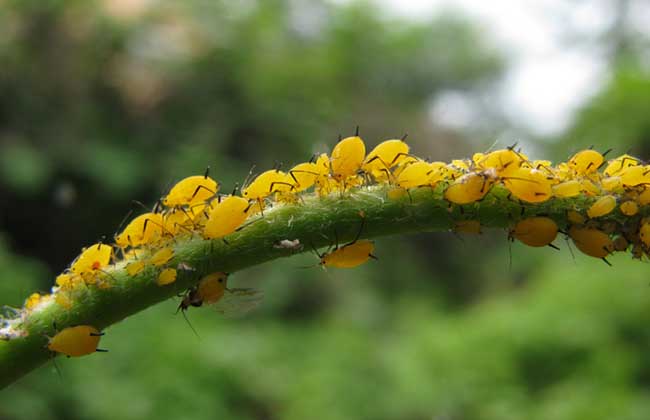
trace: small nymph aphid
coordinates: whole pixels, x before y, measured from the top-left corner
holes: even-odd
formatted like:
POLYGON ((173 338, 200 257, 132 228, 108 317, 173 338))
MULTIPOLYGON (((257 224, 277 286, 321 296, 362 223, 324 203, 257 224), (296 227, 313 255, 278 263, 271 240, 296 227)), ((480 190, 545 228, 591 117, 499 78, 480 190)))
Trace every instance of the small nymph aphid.
POLYGON ((604 216, 611 213, 616 207, 616 197, 609 195, 601 197, 597 200, 591 205, 587 211, 588 218, 595 218, 604 216))
POLYGON ((69 327, 64 329, 57 333, 54 337, 50 338, 47 347, 50 351, 63 354, 69 357, 77 357, 87 355, 96 352, 106 352, 107 350, 98 349, 97 346, 103 333, 99 332, 95 327, 86 325, 79 325, 81 326, 69 327))
POLYGON ((160 286, 166 285, 175 282, 177 277, 177 273, 176 269, 172 268, 164 268, 159 274, 157 278, 156 283, 160 286))
POLYGON ((70 269, 71 273, 83 276, 91 273, 93 274, 107 266, 110 263, 113 252, 113 248, 108 245, 98 243, 85 248, 83 251, 71 265, 70 269))

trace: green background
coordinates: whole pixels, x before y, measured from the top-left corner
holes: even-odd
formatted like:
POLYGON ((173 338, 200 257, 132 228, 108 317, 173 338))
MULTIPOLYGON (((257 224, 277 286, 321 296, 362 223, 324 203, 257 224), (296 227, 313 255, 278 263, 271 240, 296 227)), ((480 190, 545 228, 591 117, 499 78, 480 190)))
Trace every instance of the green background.
MULTIPOLYGON (((446 161, 490 148, 498 134, 517 124, 487 103, 480 117, 460 131, 431 122, 431 102, 449 90, 479 97, 503 76, 510 56, 468 19, 450 13, 417 23, 387 16, 368 3, 332 4, 319 1, 254 1, 238 4, 215 1, 153 2, 23 0, 0 3, 0 304, 18 307, 33 290, 46 291, 83 246, 111 236, 136 199, 151 206, 180 177, 202 173, 207 165, 226 190, 243 181, 252 165, 260 169, 306 161, 315 152, 326 152, 358 124, 368 145, 409 132, 408 141, 418 155, 446 161)), ((562 252, 507 243, 505 232, 488 232, 476 237, 443 233, 386 238, 376 241, 378 261, 353 270, 299 269, 317 261, 309 254, 256 267, 232 276, 232 285, 260 287, 267 294, 263 306, 242 319, 224 319, 208 308, 187 312, 201 338, 197 338, 176 311, 178 300, 163 303, 108 329, 101 346, 111 352, 78 359, 58 359, 59 377, 52 362, 0 393, 0 419, 133 419, 152 418, 347 419, 646 419, 650 410, 650 292, 647 264, 623 255, 612 257, 613 269, 596 259, 571 254, 562 238, 556 241, 562 252)), ((535 158, 566 159, 572 152, 588 146, 650 158, 650 74, 643 60, 647 39, 612 37, 598 41, 617 48, 607 62, 611 78, 578 113, 567 131, 553 138, 538 138, 520 131, 535 158)))

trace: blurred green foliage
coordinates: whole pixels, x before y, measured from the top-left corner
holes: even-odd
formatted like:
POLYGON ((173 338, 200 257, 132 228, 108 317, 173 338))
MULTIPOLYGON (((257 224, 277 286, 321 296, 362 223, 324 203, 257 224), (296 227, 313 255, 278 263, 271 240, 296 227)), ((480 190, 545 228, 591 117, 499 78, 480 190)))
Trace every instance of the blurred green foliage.
MULTIPOLYGON (((261 170, 280 162, 287 166, 326 150, 358 124, 369 144, 408 132, 411 145, 421 155, 445 160, 475 151, 462 133, 442 130, 430 123, 430 105, 444 90, 478 92, 500 76, 505 60, 480 30, 456 15, 419 23, 390 19, 366 3, 335 5, 321 1, 207 2, 149 2, 144 0, 22 1, 0 4, 0 303, 16 305, 34 290, 46 290, 82 247, 114 232, 135 198, 150 206, 178 178, 202 172, 208 164, 227 190, 242 182, 253 163, 261 170)), ((63 376, 59 379, 51 363, 0 394, 0 419, 162 418, 287 418, 610 419, 644 419, 649 409, 650 376, 646 265, 621 257, 613 258, 614 269, 565 250, 509 248, 502 232, 479 236, 458 238, 450 233, 378 240, 379 261, 353 271, 297 269, 316 260, 311 254, 266 264, 234 275, 234 285, 262 287, 268 298, 261 309, 240 320, 224 320, 207 308, 187 313, 202 338, 197 339, 180 316, 173 316, 177 301, 158 305, 108 330, 101 344, 111 352, 80 359, 57 359, 63 376)), ((577 115, 576 122, 552 149, 562 155, 594 143, 647 156, 649 75, 638 68, 617 71, 609 84, 577 115)))

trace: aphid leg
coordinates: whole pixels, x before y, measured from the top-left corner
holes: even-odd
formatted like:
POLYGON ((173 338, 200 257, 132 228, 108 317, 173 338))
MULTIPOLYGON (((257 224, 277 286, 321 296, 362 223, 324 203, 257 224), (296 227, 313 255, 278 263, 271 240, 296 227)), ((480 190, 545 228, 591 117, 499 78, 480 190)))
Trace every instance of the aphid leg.
POLYGON ((196 196, 201 189, 203 189, 209 192, 213 195, 217 193, 216 192, 202 185, 198 185, 192 195, 190 199, 191 201, 196 196))
POLYGON ((248 174, 244 180, 242 184, 242 189, 246 188, 249 184, 252 179, 253 175, 253 170, 254 172, 255 165, 253 165, 250 170, 248 174))
POLYGON ((109 351, 110 350, 97 348, 95 351, 98 352, 103 352, 105 353, 109 351))
POLYGON ((367 255, 369 256, 369 257, 375 260, 378 260, 379 258, 373 254, 371 253, 367 255))
POLYGON ((555 245, 551 243, 552 244, 548 244, 548 246, 554 249, 559 251, 561 249, 555 245))
POLYGON ((604 257, 600 258, 609 266, 612 266, 612 264, 604 257))
POLYGON ((62 374, 60 370, 56 361, 56 353, 53 353, 52 357, 52 361, 56 371, 60 379, 62 380, 63 378, 62 374))
POLYGON ((92 333, 92 332, 88 334, 91 336, 96 336, 100 337, 105 335, 105 333, 104 332, 96 333, 92 333))

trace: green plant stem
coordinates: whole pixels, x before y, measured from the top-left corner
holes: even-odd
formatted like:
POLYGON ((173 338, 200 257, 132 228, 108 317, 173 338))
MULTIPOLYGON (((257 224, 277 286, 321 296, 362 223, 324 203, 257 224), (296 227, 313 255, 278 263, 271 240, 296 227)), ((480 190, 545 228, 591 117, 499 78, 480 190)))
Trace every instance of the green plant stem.
MULTIPOLYGON (((25 331, 27 336, 0 342, 0 388, 4 387, 46 362, 54 355, 46 349, 47 337, 55 334, 54 323, 58 329, 79 325, 91 325, 103 329, 157 303, 173 297, 196 284, 204 275, 217 271, 233 272, 274 259, 295 254, 295 250, 274 248, 277 241, 299 239, 304 246, 301 252, 310 252, 312 245, 317 248, 333 245, 336 235, 341 244, 353 239, 359 231, 362 215, 366 221, 360 237, 370 238, 401 233, 436 231, 446 231, 454 228, 456 222, 467 220, 479 220, 484 227, 507 228, 514 220, 535 215, 545 215, 554 219, 561 228, 567 226, 566 215, 568 209, 584 209, 596 198, 580 197, 569 199, 555 199, 539 204, 523 204, 509 198, 506 190, 497 186, 480 202, 463 206, 451 205, 443 199, 441 189, 419 188, 398 199, 389 199, 385 187, 368 187, 343 195, 333 195, 322 199, 308 194, 297 204, 278 206, 265 212, 264 217, 252 219, 243 229, 229 236, 227 244, 220 240, 204 240, 197 235, 177 239, 172 245, 175 250, 175 257, 167 266, 176 267, 181 263, 194 270, 179 270, 178 281, 166 286, 157 286, 156 281, 160 268, 148 267, 135 277, 129 276, 124 269, 124 263, 119 263, 107 270, 106 279, 110 281, 110 288, 90 287, 76 295, 72 308, 66 309, 55 303, 24 315, 22 322, 16 327, 25 331)), ((622 223, 626 220, 617 211, 610 217, 622 223)))

